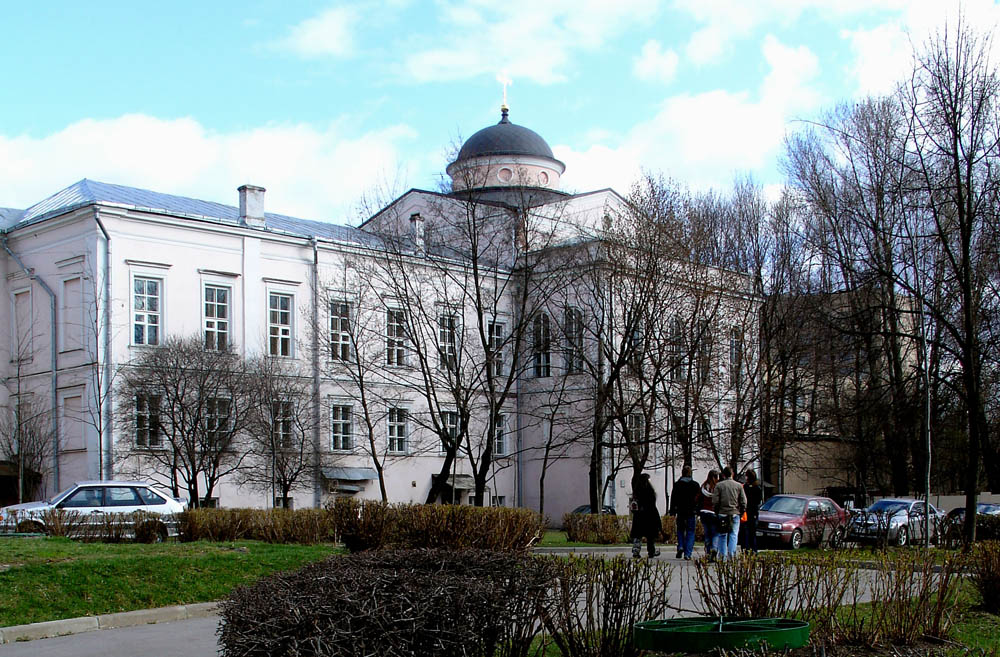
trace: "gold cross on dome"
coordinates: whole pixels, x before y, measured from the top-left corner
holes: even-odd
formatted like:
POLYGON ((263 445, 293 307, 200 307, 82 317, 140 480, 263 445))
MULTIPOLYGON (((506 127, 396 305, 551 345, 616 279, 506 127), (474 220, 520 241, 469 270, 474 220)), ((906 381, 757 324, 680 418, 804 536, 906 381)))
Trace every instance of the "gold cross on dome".
POLYGON ((512 84, 512 81, 509 77, 508 73, 505 69, 501 74, 497 76, 497 81, 502 84, 503 92, 503 97, 502 108, 507 109, 507 87, 512 84))

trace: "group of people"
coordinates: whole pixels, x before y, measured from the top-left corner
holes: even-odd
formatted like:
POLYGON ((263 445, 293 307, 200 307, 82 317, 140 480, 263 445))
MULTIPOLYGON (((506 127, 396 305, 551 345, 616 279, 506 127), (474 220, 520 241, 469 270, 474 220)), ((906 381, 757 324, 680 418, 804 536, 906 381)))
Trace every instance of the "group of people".
MULTIPOLYGON (((701 521, 704 532, 705 550, 710 560, 732 558, 740 544, 745 550, 756 551, 756 525, 763 494, 754 470, 746 470, 743 483, 734 478, 732 468, 725 466, 720 473, 711 469, 706 480, 700 485, 693 479, 691 466, 685 465, 682 470, 682 476, 675 482, 670 498, 669 514, 675 517, 678 540, 676 557, 690 560, 693 552, 697 520, 701 521)), ((633 557, 639 558, 643 539, 647 544, 648 557, 655 557, 660 553, 655 547, 655 541, 660 532, 661 524, 656 504, 656 493, 649 479, 648 473, 641 473, 633 478, 633 520, 631 533, 633 557)))

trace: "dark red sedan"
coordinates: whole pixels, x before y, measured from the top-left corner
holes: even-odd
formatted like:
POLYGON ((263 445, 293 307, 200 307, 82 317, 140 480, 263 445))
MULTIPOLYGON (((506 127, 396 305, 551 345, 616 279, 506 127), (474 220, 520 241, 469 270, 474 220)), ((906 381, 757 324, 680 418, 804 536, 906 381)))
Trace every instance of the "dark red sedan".
POLYGON ((846 534, 849 516, 848 512, 842 508, 829 498, 816 496, 783 494, 773 496, 764 502, 760 509, 756 533, 759 542, 771 542, 778 543, 796 550, 804 544, 828 544, 834 547, 839 546, 846 534))

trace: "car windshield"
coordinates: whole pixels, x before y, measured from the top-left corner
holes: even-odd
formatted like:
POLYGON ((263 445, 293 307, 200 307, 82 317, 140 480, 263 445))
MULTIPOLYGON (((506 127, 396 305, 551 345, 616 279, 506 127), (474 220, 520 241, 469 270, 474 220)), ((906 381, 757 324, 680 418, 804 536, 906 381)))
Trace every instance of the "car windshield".
POLYGON ((868 509, 868 512, 893 514, 905 510, 909 507, 909 503, 905 502, 885 500, 881 500, 871 505, 868 509))
POLYGON ((54 504, 60 501, 78 487, 76 485, 72 485, 56 494, 50 498, 44 501, 49 504, 54 504))
POLYGON ((780 496, 776 496, 769 499, 762 505, 760 510, 791 515, 801 516, 805 510, 806 500, 798 498, 780 496))
POLYGON ((987 503, 980 503, 976 506, 978 506, 977 512, 983 514, 995 514, 1000 513, 1000 505, 987 503))

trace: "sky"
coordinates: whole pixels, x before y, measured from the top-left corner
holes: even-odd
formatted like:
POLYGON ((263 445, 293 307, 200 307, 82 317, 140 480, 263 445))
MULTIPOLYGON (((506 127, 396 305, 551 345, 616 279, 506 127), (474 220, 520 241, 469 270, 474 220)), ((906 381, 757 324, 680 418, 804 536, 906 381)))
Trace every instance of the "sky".
POLYGON ((44 3, 4 2, 0 58, 0 207, 25 208, 84 178, 236 205, 238 186, 248 183, 266 187, 266 210, 340 224, 358 224, 362 198, 385 198, 412 188, 437 189, 451 152, 475 131, 497 122, 505 85, 511 121, 540 133, 567 167, 562 189, 575 192, 611 187, 624 194, 643 172, 667 175, 693 190, 728 189, 736 177, 751 176, 773 194, 782 185, 781 157, 785 136, 838 105, 869 94, 888 93, 912 68, 913 49, 958 15, 981 32, 994 32, 1000 18, 1000 0, 700 0, 474 0, 466 2, 402 0, 335 2, 277 0, 136 2, 50 0, 44 3))

